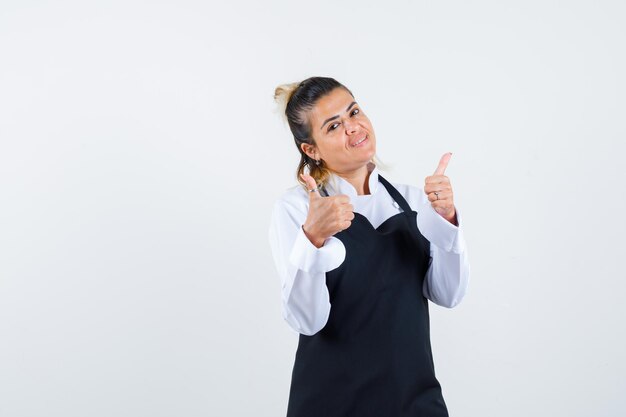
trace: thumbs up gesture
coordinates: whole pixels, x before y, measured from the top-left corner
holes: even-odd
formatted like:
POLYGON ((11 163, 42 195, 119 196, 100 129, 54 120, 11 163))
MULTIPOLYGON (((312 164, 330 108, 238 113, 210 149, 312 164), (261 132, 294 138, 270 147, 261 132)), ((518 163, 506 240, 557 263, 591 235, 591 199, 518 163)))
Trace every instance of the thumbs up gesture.
POLYGON ((457 225, 456 212, 454 205, 452 188, 448 177, 443 175, 451 157, 452 153, 446 153, 441 158, 438 166, 433 175, 425 177, 425 182, 424 191, 427 195, 430 202, 435 211, 451 223, 457 225))
POLYGON ((314 179, 310 176, 306 174, 301 174, 301 178, 306 182, 309 193, 309 208, 306 220, 302 227, 305 234, 310 241, 318 248, 322 246, 327 238, 349 227, 354 216, 353 208, 347 195, 339 195, 326 197, 322 197, 317 189, 317 185, 314 179))

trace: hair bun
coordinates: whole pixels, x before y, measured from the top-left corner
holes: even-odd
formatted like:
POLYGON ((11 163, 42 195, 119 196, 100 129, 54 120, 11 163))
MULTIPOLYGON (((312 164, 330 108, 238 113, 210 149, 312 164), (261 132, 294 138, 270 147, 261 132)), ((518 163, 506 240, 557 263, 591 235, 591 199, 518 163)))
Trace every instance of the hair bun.
POLYGON ((293 82, 280 85, 275 88, 274 99, 277 105, 276 111, 287 121, 286 110, 287 105, 293 94, 300 84, 300 82, 293 82))

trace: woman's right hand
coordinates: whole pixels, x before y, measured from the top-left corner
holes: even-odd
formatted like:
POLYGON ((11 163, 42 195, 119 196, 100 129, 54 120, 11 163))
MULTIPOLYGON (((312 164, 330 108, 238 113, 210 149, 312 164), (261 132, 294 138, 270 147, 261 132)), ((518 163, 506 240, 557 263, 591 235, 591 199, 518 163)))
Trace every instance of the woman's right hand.
POLYGON ((339 195, 326 197, 322 197, 317 189, 317 185, 314 179, 309 175, 305 174, 301 174, 301 178, 305 181, 309 190, 314 189, 316 190, 309 193, 309 211, 305 222, 302 227, 305 234, 310 241, 318 248, 322 246, 327 238, 349 227, 354 217, 353 207, 350 203, 350 198, 346 195, 339 195))

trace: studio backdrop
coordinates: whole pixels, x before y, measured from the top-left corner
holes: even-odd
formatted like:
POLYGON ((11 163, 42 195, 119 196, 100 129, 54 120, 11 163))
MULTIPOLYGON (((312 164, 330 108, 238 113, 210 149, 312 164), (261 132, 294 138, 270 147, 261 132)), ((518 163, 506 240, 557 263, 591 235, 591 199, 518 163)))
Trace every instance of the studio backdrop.
POLYGON ((620 1, 460 1, 322 2, 112 1, 102 2, 5 0, 0 8, 0 417, 101 417, 240 416, 273 417, 285 415, 298 336, 280 316, 280 284, 267 237, 273 203, 296 182, 297 148, 272 99, 275 86, 317 75, 333 77, 349 87, 376 130, 378 158, 388 167, 381 173, 390 181, 422 187, 444 152, 453 152, 448 170, 469 253, 471 276, 466 298, 452 310, 430 303, 431 331, 435 367, 451 417, 617 416, 626 408, 624 243, 626 108, 626 5, 620 1))

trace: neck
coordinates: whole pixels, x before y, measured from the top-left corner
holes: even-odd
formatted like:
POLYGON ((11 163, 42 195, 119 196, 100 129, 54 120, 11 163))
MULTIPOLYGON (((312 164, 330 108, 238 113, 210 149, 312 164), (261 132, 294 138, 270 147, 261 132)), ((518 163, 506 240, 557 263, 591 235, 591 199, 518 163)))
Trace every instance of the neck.
POLYGON ((370 195, 369 182, 370 172, 367 165, 365 165, 355 170, 344 172, 338 172, 337 174, 339 175, 351 184, 355 189, 358 195, 370 195))

